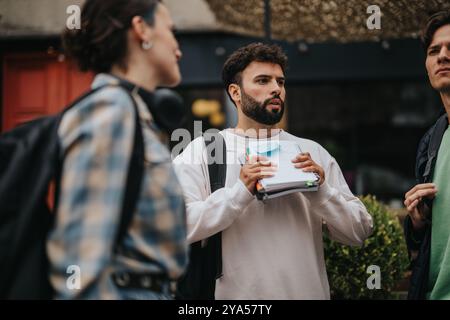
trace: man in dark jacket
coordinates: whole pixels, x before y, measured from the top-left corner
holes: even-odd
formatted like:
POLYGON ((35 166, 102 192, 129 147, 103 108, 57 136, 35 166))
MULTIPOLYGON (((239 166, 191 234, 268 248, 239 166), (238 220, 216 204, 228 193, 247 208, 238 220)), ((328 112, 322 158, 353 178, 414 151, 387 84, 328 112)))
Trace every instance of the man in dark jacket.
POLYGON ((450 11, 442 11, 431 16, 424 30, 422 39, 426 53, 426 67, 431 85, 439 92, 446 112, 425 135, 421 140, 417 154, 416 165, 416 173, 417 185, 406 193, 404 203, 408 211, 409 215, 405 221, 405 233, 410 254, 413 260, 413 273, 411 279, 411 285, 408 297, 412 299, 450 299, 450 171, 450 128, 448 130, 450 110, 450 11))

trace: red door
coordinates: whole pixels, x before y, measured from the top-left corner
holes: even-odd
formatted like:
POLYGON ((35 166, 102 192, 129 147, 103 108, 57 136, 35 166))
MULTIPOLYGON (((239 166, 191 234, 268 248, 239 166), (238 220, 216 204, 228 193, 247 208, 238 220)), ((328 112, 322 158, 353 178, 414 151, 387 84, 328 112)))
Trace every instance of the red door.
POLYGON ((74 64, 63 59, 63 57, 56 54, 40 53, 19 53, 5 55, 3 63, 3 71, 2 132, 12 128, 19 124, 38 117, 56 113, 79 95, 88 89, 93 77, 92 73, 83 73, 79 72, 74 64))

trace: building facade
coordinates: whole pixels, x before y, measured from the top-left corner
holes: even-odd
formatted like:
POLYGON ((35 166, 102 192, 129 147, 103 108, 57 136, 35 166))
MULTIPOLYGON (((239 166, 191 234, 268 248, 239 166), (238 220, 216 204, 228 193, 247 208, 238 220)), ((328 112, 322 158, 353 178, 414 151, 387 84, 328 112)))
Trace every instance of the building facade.
MULTIPOLYGON (((318 141, 338 160, 353 191, 359 194, 371 193, 398 206, 404 193, 412 185, 415 151, 420 137, 441 112, 439 96, 429 87, 424 65, 425 60, 418 38, 402 38, 393 40, 363 41, 346 43, 332 42, 309 43, 301 41, 277 41, 287 52, 289 59, 287 74, 287 113, 283 126, 293 134, 318 141)), ((93 74, 79 72, 74 64, 65 57, 58 36, 64 28, 68 17, 67 8, 72 5, 81 5, 83 1, 49 0, 0 0, 0 46, 1 72, 0 131, 5 131, 33 118, 57 112, 89 87, 93 74)), ((183 126, 193 132, 195 120, 203 121, 203 130, 213 127, 223 128, 235 123, 235 112, 222 87, 220 76, 222 66, 227 56, 238 47, 254 41, 263 41, 267 39, 224 32, 205 0, 190 0, 190 7, 182 0, 166 0, 179 31, 178 38, 183 54, 180 64, 183 77, 181 85, 176 89, 183 97, 185 102, 192 110, 183 126)))

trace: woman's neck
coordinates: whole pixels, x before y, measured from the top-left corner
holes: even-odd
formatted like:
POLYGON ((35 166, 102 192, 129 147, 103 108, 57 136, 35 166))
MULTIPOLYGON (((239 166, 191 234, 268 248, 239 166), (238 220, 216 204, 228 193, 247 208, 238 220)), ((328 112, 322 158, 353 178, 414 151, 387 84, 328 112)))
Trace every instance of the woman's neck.
POLYGON ((116 65, 111 68, 111 74, 133 83, 142 88, 152 92, 156 89, 157 85, 154 75, 152 70, 143 70, 143 67, 138 68, 136 63, 129 63, 128 67, 125 69, 116 65))

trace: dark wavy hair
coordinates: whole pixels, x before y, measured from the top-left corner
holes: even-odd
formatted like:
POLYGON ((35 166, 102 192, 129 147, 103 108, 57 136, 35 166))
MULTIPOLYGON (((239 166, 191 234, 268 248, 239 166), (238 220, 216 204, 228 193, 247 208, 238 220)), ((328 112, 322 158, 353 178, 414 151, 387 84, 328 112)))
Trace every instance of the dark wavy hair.
POLYGON ((131 25, 132 18, 136 16, 140 16, 153 27, 156 8, 160 0, 87 0, 84 5, 81 14, 81 28, 72 30, 67 29, 62 36, 63 47, 66 54, 77 61, 80 70, 85 71, 90 70, 96 73, 105 72, 109 72, 115 63, 126 70, 127 66, 125 60, 127 53, 127 33, 131 25))
POLYGON ((240 48, 231 54, 226 61, 223 67, 222 74, 222 79, 226 90, 231 100, 231 97, 228 92, 229 85, 233 83, 237 84, 241 86, 242 78, 242 71, 246 69, 249 64, 254 61, 261 62, 267 62, 277 64, 282 68, 283 72, 285 72, 287 65, 287 57, 280 46, 274 44, 253 43, 240 48))
POLYGON ((435 13, 430 16, 422 32, 421 40, 425 51, 427 51, 432 41, 434 35, 437 30, 441 27, 445 25, 450 24, 450 10, 444 10, 435 13))

